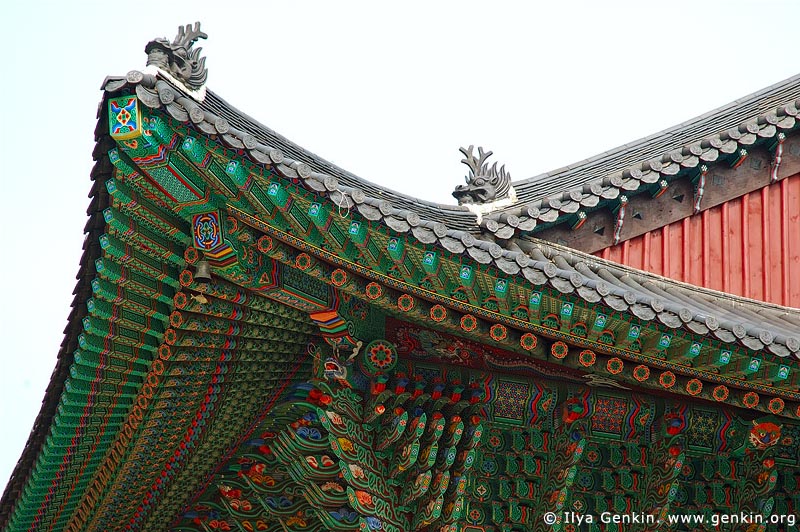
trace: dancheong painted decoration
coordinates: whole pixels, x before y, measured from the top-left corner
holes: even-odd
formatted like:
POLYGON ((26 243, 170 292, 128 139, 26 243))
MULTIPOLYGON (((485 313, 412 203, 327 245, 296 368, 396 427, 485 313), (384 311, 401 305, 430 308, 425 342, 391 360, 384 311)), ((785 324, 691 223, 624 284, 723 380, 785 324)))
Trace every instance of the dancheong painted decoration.
POLYGON ((198 25, 182 27, 176 40, 157 39, 147 45, 148 69, 106 80, 98 127, 87 239, 66 336, 40 415, 1 502, 0 529, 6 532, 63 531, 303 532, 308 531, 460 532, 706 530, 708 526, 676 517, 745 516, 748 521, 722 525, 720 530, 798 530, 794 517, 800 512, 800 309, 800 285, 800 77, 795 77, 675 128, 551 173, 515 182, 504 168, 489 165, 485 148, 461 149, 470 173, 454 193, 460 205, 443 206, 387 191, 320 159, 242 114, 205 87, 206 70, 195 41, 206 37, 198 25))

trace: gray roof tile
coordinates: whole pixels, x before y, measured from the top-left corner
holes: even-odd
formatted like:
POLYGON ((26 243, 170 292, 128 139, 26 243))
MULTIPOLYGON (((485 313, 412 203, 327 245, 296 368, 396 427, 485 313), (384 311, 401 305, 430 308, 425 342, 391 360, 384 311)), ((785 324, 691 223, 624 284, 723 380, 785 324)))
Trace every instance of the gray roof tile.
MULTIPOLYGON (((641 182, 650 183, 678 171, 681 165, 697 164, 701 158, 717 158, 717 148, 734 152, 742 145, 731 137, 748 140, 752 132, 772 131, 768 120, 753 120, 753 113, 798 114, 794 103, 784 103, 800 94, 800 75, 742 101, 624 147, 555 172, 514 185, 527 201, 486 218, 479 227, 475 215, 464 208, 425 202, 386 189, 350 174, 309 152, 239 112, 211 92, 201 105, 183 96, 168 96, 167 112, 183 122, 193 121, 200 130, 226 131, 222 139, 245 149, 252 159, 266 164, 264 153, 285 177, 302 180, 309 188, 329 197, 344 209, 355 208, 369 220, 380 221, 399 233, 410 233, 423 244, 438 244, 454 253, 463 252, 481 264, 493 264, 509 275, 521 274, 534 285, 548 285, 562 293, 575 293, 591 304, 601 301, 614 310, 630 313, 644 320, 656 320, 671 328, 684 327, 693 332, 729 342, 740 341, 752 349, 766 349, 778 355, 800 357, 800 309, 790 309, 715 292, 643 272, 529 237, 513 238, 518 230, 528 231, 539 222, 554 222, 564 213, 575 213, 581 204, 620 196, 620 190, 636 190, 641 182), (706 137, 709 132, 731 129, 728 134, 706 137), (491 234, 491 240, 481 234, 481 229, 491 234), (745 118, 752 120, 739 128, 745 118)), ((144 103, 154 108, 164 107, 161 90, 179 94, 181 90, 145 74, 135 89, 145 95, 144 103)), ((110 79, 106 90, 118 90, 125 85, 110 79)), ((795 127, 794 119, 785 125, 795 127)))

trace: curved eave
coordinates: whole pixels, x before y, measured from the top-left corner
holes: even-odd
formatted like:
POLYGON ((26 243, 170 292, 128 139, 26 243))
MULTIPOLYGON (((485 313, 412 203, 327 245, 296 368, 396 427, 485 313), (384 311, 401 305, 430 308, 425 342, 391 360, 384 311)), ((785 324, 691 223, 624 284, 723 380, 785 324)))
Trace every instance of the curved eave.
MULTIPOLYGON (((202 130, 211 134, 221 134, 223 140, 231 146, 250 151, 251 155, 259 151, 268 153, 273 149, 278 149, 288 161, 286 171, 291 175, 291 167, 296 172, 300 169, 292 164, 296 162, 306 164, 311 173, 310 177, 323 182, 326 177, 334 177, 341 190, 362 190, 368 197, 384 199, 397 209, 416 212, 426 218, 447 220, 452 225, 461 229, 474 231, 478 229, 475 223, 476 217, 465 207, 435 203, 409 196, 375 184, 341 168, 298 145, 235 108, 209 89, 203 102, 185 101, 166 104, 166 110, 175 118, 184 118, 178 107, 189 104, 190 108, 184 108, 190 112, 194 104, 205 113, 209 113, 213 116, 203 118, 209 127, 198 126, 202 130), (219 118, 227 122, 228 129, 224 134, 216 126, 219 118), (256 147, 250 148, 252 140, 256 141, 256 147)), ((189 116, 190 121, 195 122, 193 117, 189 116)), ((164 103, 163 97, 158 103, 164 103)), ((141 99, 143 94, 137 92, 141 99)))
MULTIPOLYGON (((125 88, 133 89, 144 104, 219 140, 259 164, 269 165, 279 174, 325 197, 336 207, 355 211, 368 220, 388 227, 394 232, 411 236, 419 243, 444 249, 455 255, 463 255, 466 261, 493 267, 504 274, 523 278, 532 285, 546 286, 562 294, 573 294, 591 304, 598 303, 641 320, 660 323, 671 329, 679 328, 726 343, 741 342, 752 350, 764 350, 780 357, 799 358, 800 348, 800 310, 768 305, 675 282, 537 240, 508 241, 505 248, 481 235, 473 214, 463 208, 429 203, 389 191, 355 176, 302 149, 241 113, 211 93, 203 103, 197 103, 175 87, 153 76, 134 72, 126 78, 111 78, 102 86, 109 94, 125 88)), ((103 212, 110 203, 108 192, 102 184, 113 172, 106 154, 113 143, 105 134, 105 123, 100 119, 96 135, 95 164, 86 242, 70 317, 55 370, 30 437, 0 503, 0 528, 5 527, 14 503, 18 501, 52 426, 87 312, 86 303, 93 293, 90 284, 96 275, 95 260, 100 257, 99 239, 106 227, 103 212)))
POLYGON ((74 359, 73 355, 78 346, 78 337, 84 330, 82 321, 88 314, 86 303, 92 294, 91 282, 96 276, 95 262, 101 255, 99 240, 104 231, 103 210, 110 205, 110 197, 102 181, 110 177, 111 167, 102 155, 110 148, 111 140, 105 133, 103 121, 99 121, 95 133, 96 146, 93 155, 95 164, 90 174, 93 183, 89 195, 91 199, 87 212, 89 218, 84 229, 85 237, 76 286, 73 292, 74 296, 63 340, 57 356, 56 366, 51 376, 41 407, 21 456, 16 465, 0 500, 0 530, 5 528, 15 503, 19 498, 32 471, 36 460, 50 431, 74 359))
MULTIPOLYGON (((313 155, 242 114, 213 95, 199 103, 182 94, 179 89, 152 75, 133 72, 125 79, 112 80, 104 86, 107 91, 116 91, 128 85, 133 86, 139 99, 150 108, 164 110, 176 120, 191 124, 203 133, 216 136, 227 146, 241 150, 257 163, 271 165, 285 178, 302 182, 307 188, 327 197, 339 209, 354 209, 370 221, 381 223, 399 233, 410 234, 422 244, 439 246, 455 254, 464 254, 480 264, 494 266, 507 275, 520 275, 534 285, 547 285, 562 293, 574 293, 590 304, 601 302, 613 309, 647 321, 653 321, 674 329, 680 328, 727 343, 741 342, 753 351, 762 349, 780 357, 800 358, 800 310, 774 306, 672 281, 535 239, 513 239, 506 242, 504 247, 474 231, 474 224, 464 223, 474 215, 456 207, 445 207, 399 195, 350 174, 313 155), (328 167, 335 169, 336 175, 319 171, 328 167)), ((791 85, 800 91, 800 76, 791 85)))
MULTIPOLYGON (((87 516, 99 519, 100 526, 120 529, 118 511, 128 511, 143 499, 143 493, 162 502, 168 513, 181 501, 150 487, 168 459, 175 461, 173 444, 188 428, 179 422, 158 429, 165 442, 152 443, 137 430, 160 408, 179 419, 178 408, 194 413, 196 398, 205 396, 199 411, 211 412, 211 404, 250 400, 234 419, 210 428, 207 440, 200 429, 191 433, 192 445, 199 445, 195 456, 186 451, 176 460, 192 461, 193 466, 182 470, 181 485, 189 485, 209 473, 205 459, 209 454, 225 452, 260 410, 277 398, 295 373, 305 379, 308 364, 302 348, 315 329, 304 314, 276 311, 261 300, 261 316, 283 323, 271 340, 271 353, 279 354, 280 369, 241 372, 231 371, 230 392, 225 384, 207 388, 218 376, 207 368, 216 366, 224 374, 220 353, 199 360, 204 381, 165 386, 165 395, 178 391, 187 401, 152 407, 145 414, 134 400, 143 396, 160 397, 159 380, 149 381, 166 370, 140 354, 155 355, 167 324, 181 335, 191 327, 171 314, 174 291, 164 292, 161 280, 173 287, 182 286, 177 278, 185 264, 182 246, 190 240, 183 233, 185 222, 136 192, 124 200, 127 207, 141 207, 163 223, 148 229, 133 212, 121 213, 120 197, 123 183, 109 187, 115 173, 108 154, 116 145, 108 133, 105 96, 98 114, 89 218, 72 309, 58 358, 39 413, 25 447, 0 502, 0 530, 53 529, 83 529, 87 516), (133 299, 138 308, 122 318, 127 297, 123 281, 134 279, 114 258, 124 254, 127 265, 140 260, 135 255, 145 249, 154 254, 137 273, 142 289, 150 292, 133 299), (137 461, 114 458, 108 443, 120 443, 126 427, 132 430, 120 448, 136 450, 137 461), (122 465, 142 468, 149 481, 129 482, 119 477, 122 465), (88 350, 126 361, 127 369, 88 358, 88 350), (87 493, 94 493, 99 481, 111 494, 104 500, 115 500, 113 504, 97 504, 87 493), (128 335, 127 350, 118 350, 117 340, 124 326, 128 335), (86 430, 86 419, 97 420, 102 435, 86 430), (149 246, 133 242, 140 233, 150 234, 149 246), (161 242, 169 252, 156 257, 152 247, 161 242), (111 256, 109 249, 118 245, 126 250, 111 256), (76 410, 82 413, 79 421, 74 422, 76 410), (158 234, 154 227, 169 227, 158 234), (69 405, 63 400, 72 395, 69 405), (122 218, 128 225, 121 229, 122 218)), ((184 297, 182 305, 173 304, 193 316, 190 334, 208 332, 202 320, 219 318, 197 302, 184 297)), ((263 360, 242 357, 238 367, 264 368, 263 360)), ((220 303, 221 295, 208 293, 207 299, 220 303)), ((256 296, 240 307, 250 311, 256 296)), ((250 326, 262 332, 268 327, 259 324, 250 326)))

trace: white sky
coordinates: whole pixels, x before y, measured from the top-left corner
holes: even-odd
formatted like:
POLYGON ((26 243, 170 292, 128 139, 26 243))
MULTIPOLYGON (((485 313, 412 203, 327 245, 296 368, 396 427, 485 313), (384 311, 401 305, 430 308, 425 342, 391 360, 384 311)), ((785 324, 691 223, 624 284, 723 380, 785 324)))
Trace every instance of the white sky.
POLYGON ((67 2, 28 0, 0 5, 0 48, 5 56, 0 85, 0 191, 4 209, 4 258, 0 260, 0 340, 0 487, 4 486, 26 442, 52 372, 69 311, 82 246, 96 109, 103 77, 145 67, 144 45, 153 37, 174 37, 178 25, 200 20, 209 39, 202 43, 209 70, 208 86, 238 108, 311 151, 371 181, 425 199, 454 204, 450 193, 466 174, 457 147, 473 144, 489 147, 517 180, 551 170, 661 130, 800 72, 796 39, 800 1, 728 1, 546 2, 423 2, 378 3, 193 1, 67 2))

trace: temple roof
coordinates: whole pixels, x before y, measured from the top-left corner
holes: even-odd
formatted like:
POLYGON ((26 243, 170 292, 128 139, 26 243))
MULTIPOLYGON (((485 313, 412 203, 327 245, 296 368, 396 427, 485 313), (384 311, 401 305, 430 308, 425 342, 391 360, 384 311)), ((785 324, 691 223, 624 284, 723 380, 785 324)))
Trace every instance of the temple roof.
MULTIPOLYGON (((343 170, 295 144, 240 112, 210 91, 203 102, 181 95, 180 90, 164 81, 136 72, 125 78, 107 79, 104 89, 111 92, 133 83, 140 99, 151 108, 164 108, 174 119, 192 123, 200 130, 220 137, 228 146, 244 150, 255 162, 274 163, 281 174, 291 179, 300 179, 308 188, 328 196, 341 209, 354 208, 369 220, 383 223, 394 231, 411 234, 421 243, 438 245, 453 253, 465 253, 480 264, 493 264, 508 275, 521 275, 535 285, 548 285, 563 293, 575 293, 590 303, 603 302, 617 311, 630 313, 643 320, 656 320, 671 328, 683 328, 727 342, 739 341, 753 349, 765 349, 781 357, 800 357, 800 310, 768 304, 674 281, 533 238, 499 241, 486 227, 496 228, 491 219, 479 225, 476 216, 465 207, 437 205, 391 191, 343 170)), ((655 153, 659 144, 655 139, 673 137, 674 143, 660 144, 668 155, 678 160, 678 155, 668 150, 682 144, 690 146, 683 163, 649 164, 648 176, 657 172, 652 167, 671 172, 668 168, 688 163, 699 164, 703 156, 710 160, 719 156, 719 151, 733 151, 743 142, 754 142, 758 136, 777 135, 778 128, 794 128, 797 111, 794 101, 800 94, 799 76, 742 100, 749 103, 744 112, 726 120, 723 114, 732 104, 695 120, 644 140, 640 153, 655 153), (739 123, 744 115, 751 118, 757 133, 727 132, 705 140, 702 136, 721 124, 739 123), (764 121, 752 116, 749 111, 764 114, 764 121), (701 157, 691 154, 702 147, 701 157), (691 138, 692 131, 701 136, 691 138)), ((628 155, 615 165, 630 167, 628 155)), ((533 190, 535 181, 524 181, 524 185, 533 190)), ((625 183, 640 182, 633 174, 625 183)), ((621 147, 613 153, 627 153, 621 147)))
POLYGON ((534 234, 560 224, 574 224, 605 209, 615 212, 633 196, 648 193, 655 197, 679 178, 687 178, 694 182, 711 167, 722 164, 737 166, 757 147, 772 152, 789 134, 796 134, 798 109, 800 105, 800 75, 788 79, 660 132, 553 171, 513 183, 518 201, 511 205, 496 209, 484 216, 483 227, 501 241, 534 234), (514 223, 506 223, 510 215, 514 223))
MULTIPOLYGON (((133 367, 145 359, 153 366, 169 361, 178 336, 184 335, 195 343, 186 343, 205 356, 196 367, 181 368, 177 375, 164 375, 179 383, 177 391, 167 390, 177 398, 192 395, 203 399, 196 414, 201 422, 222 394, 238 405, 246 403, 245 396, 253 395, 246 411, 231 412, 212 428, 217 431, 201 443, 218 453, 207 460, 220 456, 254 428, 245 426, 263 412, 263 405, 272 403, 296 374, 305 376, 310 362, 300 348, 317 330, 318 323, 309 318, 310 313, 298 306, 289 310, 275 300, 253 293, 246 284, 238 285, 227 278, 217 287, 200 289, 190 270, 184 268, 196 261, 200 252, 191 244, 193 231, 186 219, 206 209, 236 209, 234 204, 245 205, 244 183, 230 188, 230 197, 221 198, 220 189, 173 203, 178 206, 172 212, 158 194, 147 188, 128 194, 124 180, 117 180, 114 164, 127 165, 120 155, 122 137, 111 139, 102 107, 96 135, 97 145, 93 155, 97 163, 91 174, 93 181, 84 249, 72 311, 56 367, 41 410, 23 454, 5 491, 0 508, 0 526, 5 526, 13 509, 13 502, 27 496, 39 510, 34 518, 34 508, 25 508, 25 519, 36 519, 45 512, 52 491, 56 490, 63 471, 69 468, 84 488, 101 475, 94 476, 94 469, 109 462, 86 441, 81 441, 81 459, 91 466, 88 473, 69 461, 69 452, 61 463, 59 454, 78 445, 76 441, 84 436, 85 423, 90 408, 107 408, 104 414, 93 412, 93 416, 104 417, 102 430, 110 426, 108 434, 98 436, 108 448, 124 431, 138 407, 132 403, 150 383, 150 376, 154 374, 157 389, 161 373, 150 367, 133 367), (206 338, 198 340, 191 335, 214 335, 240 325, 235 321, 248 314, 253 338, 272 342, 274 333, 282 335, 279 340, 291 345, 282 353, 274 344, 265 342, 246 348, 238 347, 229 383, 224 395, 215 386, 206 387, 202 380, 192 381, 193 375, 209 377, 208 368, 217 363, 216 371, 221 375, 233 349, 225 338, 217 360, 202 349, 220 346, 206 338), (90 353, 115 354, 125 348, 132 361, 122 371, 122 384, 102 372, 116 372, 102 360, 96 364, 103 369, 87 377, 76 365, 81 347, 90 353), (42 459, 44 448, 50 449, 54 461, 46 463, 47 472, 34 488, 34 495, 25 495, 25 483, 30 479, 30 473, 42 459), (96 393, 95 384, 109 385, 115 401, 110 406, 92 404, 96 393), (87 395, 86 404, 71 403, 64 399, 70 391, 70 376, 85 387, 76 390, 87 395), (270 367, 265 367, 262 359, 241 357, 242 351, 276 355, 270 367), (53 427, 66 418, 65 433, 53 436, 53 427), (126 314, 119 301, 136 306, 136 312, 126 314), (124 240, 134 234, 143 235, 144 244, 124 240), (126 283, 140 283, 135 294, 127 292, 126 283), (128 262, 140 262, 140 271, 126 270, 128 262), (218 308, 205 307, 201 300, 211 300, 218 308), (131 403, 116 402, 118 396, 131 403), (81 421, 74 426, 70 423, 77 418, 81 421), (91 346, 91 338, 101 340, 91 346), (167 339, 167 326, 173 336, 167 339), (143 315, 146 319, 133 325, 143 315), (232 428, 231 419, 239 424, 232 428), (111 198, 116 193, 116 205, 111 198), (123 212, 122 205, 131 210, 123 212), (118 345, 115 338, 123 338, 118 345)), ((729 106, 637 143, 628 150, 622 147, 564 170, 546 174, 548 178, 535 178, 516 184, 518 197, 526 207, 517 216, 509 210, 480 217, 466 207, 434 204, 391 191, 345 171, 295 144, 237 110, 198 82, 205 92, 201 96, 162 73, 157 74, 132 71, 125 77, 107 78, 103 85, 105 106, 113 96, 129 99, 134 106, 140 102, 155 112, 170 116, 185 135, 184 140, 168 126, 163 127, 170 134, 150 145, 146 139, 141 143, 157 150, 155 155, 142 156, 133 166, 147 159, 169 158, 170 150, 191 150, 197 132, 205 136, 209 146, 219 142, 225 147, 214 154, 220 159, 230 159, 234 173, 245 156, 263 171, 253 173, 265 184, 264 166, 284 183, 298 184, 319 197, 326 198, 331 211, 344 219, 350 212, 385 230, 383 235, 405 235, 416 248, 449 251, 451 262, 481 269, 482 274, 497 281, 511 280, 526 287, 545 287, 555 294, 572 296, 628 322, 651 323, 659 325, 653 329, 660 334, 663 329, 681 329, 694 336, 712 340, 715 350, 720 346, 742 346, 742 361, 750 353, 763 350, 765 354, 791 359, 793 369, 800 355, 800 310, 772 305, 693 286, 643 272, 535 238, 525 233, 522 238, 498 236, 503 227, 524 228, 528 220, 557 209, 553 200, 542 210, 534 206, 544 196, 551 195, 557 181, 567 174, 576 178, 560 188, 572 201, 581 202, 570 186, 587 186, 590 195, 600 186, 601 194, 595 198, 615 199, 621 190, 636 190, 640 185, 653 183, 663 176, 707 162, 711 163, 723 154, 730 154, 761 139, 773 139, 780 131, 787 135, 796 132, 797 97, 800 93, 800 76, 743 100, 740 105, 729 106), (732 131, 709 137, 715 130, 729 128, 744 121, 748 122, 732 131), (659 154, 667 154, 656 162, 651 159, 659 154), (638 160, 646 161, 638 167, 631 166, 638 160), (602 192, 616 189, 617 194, 602 192), (626 174, 623 169, 635 168, 626 174), (606 177, 597 177, 607 171, 606 177)), ((240 241, 255 247, 266 256, 268 251, 275 251, 272 239, 267 234, 257 235, 252 229, 259 220, 251 215, 252 225, 245 230, 238 226, 240 241)), ((142 437, 131 443, 145 460, 160 452, 160 426, 151 429, 153 440, 142 437)), ((774 390, 796 400, 796 390, 771 388, 762 382, 735 381, 735 386, 774 390)), ((207 177, 207 165, 214 157, 206 151, 190 170, 207 177)), ((477 309, 494 318, 505 336, 506 330, 498 321, 513 318, 490 309, 477 309)), ((112 480, 117 493, 127 490, 126 476, 115 476, 112 480)), ((171 412, 171 406, 165 402, 159 409, 159 419, 146 420, 161 423, 171 412)), ((143 481, 137 487, 151 495, 162 489, 160 479, 154 488, 143 481)), ((219 464, 208 464, 203 453, 198 453, 200 474, 219 464)), ((60 501, 78 516, 78 499, 60 501)), ((124 460, 124 452, 114 466, 120 469, 126 464, 135 469, 133 461, 124 460)), ((159 509, 161 520, 167 514, 174 515, 178 508, 167 507, 159 509)), ((189 428, 184 441, 194 444, 197 439, 193 429, 189 428)), ((353 262, 346 265, 361 273, 369 267, 353 262)), ((200 482, 196 476, 186 480, 193 482, 190 492, 194 493, 200 482)), ((98 520, 98 515, 80 514, 80 520, 98 520)), ((185 424, 171 427, 179 436, 186 428, 185 424)), ((147 132, 152 137, 160 119, 154 117, 152 129, 147 132)), ((326 289, 334 284, 332 276, 326 271, 328 284, 322 284, 326 289)), ((103 512, 115 512, 114 503, 107 503, 103 512)), ((132 141, 127 147, 133 151, 144 148, 132 141)), ((573 299, 559 297, 555 301, 571 305, 573 299)), ((291 263, 301 270, 299 254, 291 263)), ((195 72, 192 77, 205 80, 203 72, 195 72)), ((187 459, 181 451, 172 462, 187 459)), ((83 505, 87 491, 76 495, 83 505)), ((609 352, 616 354, 615 346, 605 343, 609 352)), ((287 232, 281 234, 291 243, 293 236, 287 232)), ((147 174, 137 167, 130 174, 147 174)), ((145 405, 138 412, 140 422, 144 415, 145 405)), ((58 511, 62 521, 71 517, 58 511)), ((316 259, 304 254, 310 265, 316 259)), ((242 182, 251 185, 250 175, 242 182)), ((184 463, 182 473, 191 469, 184 463)), ((555 331, 552 338, 562 338, 555 331)), ((781 366, 770 359, 771 366, 781 366)), ((126 471, 134 477, 138 472, 126 471)), ((132 162, 135 156, 125 155, 132 162)), ((165 179, 172 179, 165 170, 165 179)), ((302 207, 309 213, 309 204, 302 207)), ((165 470, 162 476, 173 475, 165 470)), ((125 500, 132 505, 136 500, 125 500)))
MULTIPOLYGON (((513 183, 520 202, 540 208, 544 199, 559 199, 565 208, 572 202, 586 202, 584 198, 578 199, 574 192, 609 199, 608 189, 613 188, 622 193, 634 193, 640 187, 650 184, 663 177, 670 178, 679 168, 683 169, 714 161, 723 153, 750 146, 759 138, 773 138, 778 132, 793 129, 800 104, 800 75, 797 75, 659 132, 558 169, 513 183), (602 187, 602 192, 597 194, 597 186, 602 187)), ((597 129, 599 134, 603 129, 601 124, 597 129)))
MULTIPOLYGON (((249 133, 262 145, 252 151, 258 151, 271 148, 279 149, 289 161, 297 161, 307 164, 310 169, 317 174, 314 178, 324 180, 326 176, 335 177, 343 189, 362 190, 367 197, 381 199, 386 196, 397 209, 417 213, 422 217, 433 219, 445 219, 454 227, 475 231, 474 216, 467 209, 458 206, 436 203, 413 197, 380 186, 337 166, 301 147, 240 111, 212 91, 208 91, 207 98, 198 106, 211 114, 204 120, 212 125, 218 118, 223 118, 231 125, 230 139, 236 138, 243 140, 249 133)), ((172 109, 174 113, 180 105, 178 102, 172 109)))

